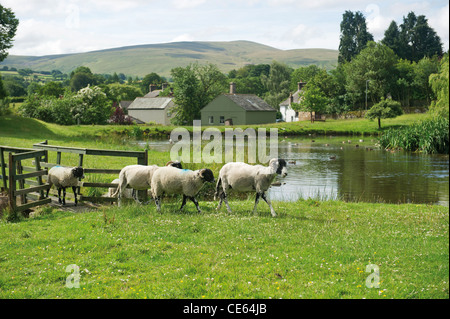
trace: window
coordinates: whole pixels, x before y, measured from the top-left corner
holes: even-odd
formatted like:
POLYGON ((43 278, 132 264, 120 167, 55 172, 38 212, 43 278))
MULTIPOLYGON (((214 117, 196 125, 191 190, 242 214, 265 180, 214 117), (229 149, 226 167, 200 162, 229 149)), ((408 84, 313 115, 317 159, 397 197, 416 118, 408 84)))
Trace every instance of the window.
POLYGON ((224 116, 220 116, 220 124, 224 124, 224 120, 225 122, 224 117, 224 116))
POLYGON ((214 118, 215 117, 211 116, 209 118, 209 124, 214 124, 214 118))

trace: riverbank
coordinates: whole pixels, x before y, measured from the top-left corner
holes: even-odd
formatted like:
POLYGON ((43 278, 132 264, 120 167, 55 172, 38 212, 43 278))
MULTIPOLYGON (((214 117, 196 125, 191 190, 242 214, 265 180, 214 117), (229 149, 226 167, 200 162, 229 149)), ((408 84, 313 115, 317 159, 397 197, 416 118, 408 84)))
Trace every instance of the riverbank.
POLYGON ((164 202, 162 214, 157 213, 154 205, 138 206, 133 204, 120 208, 111 206, 88 212, 73 213, 50 207, 42 207, 31 217, 14 223, 0 222, 0 298, 134 298, 138 299, 181 298, 206 299, 213 298, 368 298, 380 299, 449 298, 448 208, 414 204, 395 205, 306 200, 274 203, 278 216, 273 219, 266 204, 260 202, 258 214, 252 215, 253 200, 231 201, 232 214, 227 213, 224 206, 221 212, 215 212, 215 202, 199 202, 204 213, 198 214, 190 202, 182 213, 178 211, 179 202, 164 202), (80 270, 79 289, 68 289, 65 281, 73 270, 65 271, 69 265, 77 265, 80 270), (374 267, 378 267, 379 277, 373 275, 374 267))
MULTIPOLYGON (((7 116, 5 117, 0 117, 0 138, 3 140, 9 137, 16 138, 24 138, 36 141, 44 139, 70 140, 73 141, 81 140, 88 141, 93 139, 101 139, 114 138, 120 141, 121 137, 132 137, 140 139, 144 138, 168 138, 169 133, 178 126, 144 125, 121 126, 117 125, 86 125, 64 126, 43 122, 35 119, 25 118, 14 116, 7 116)), ((277 128, 279 137, 290 136, 327 135, 350 135, 361 136, 368 135, 377 136, 383 131, 388 129, 408 126, 422 119, 426 118, 427 114, 406 114, 396 118, 383 120, 383 126, 381 131, 377 127, 377 122, 364 119, 328 120, 324 122, 319 122, 311 123, 307 121, 286 123, 276 123, 263 125, 231 126, 228 128, 241 128, 245 130, 247 128, 277 128)), ((216 127, 223 133, 226 126, 216 127)), ((187 131, 192 131, 192 126, 186 126, 187 131)), ((201 129, 210 128, 210 125, 201 129)))

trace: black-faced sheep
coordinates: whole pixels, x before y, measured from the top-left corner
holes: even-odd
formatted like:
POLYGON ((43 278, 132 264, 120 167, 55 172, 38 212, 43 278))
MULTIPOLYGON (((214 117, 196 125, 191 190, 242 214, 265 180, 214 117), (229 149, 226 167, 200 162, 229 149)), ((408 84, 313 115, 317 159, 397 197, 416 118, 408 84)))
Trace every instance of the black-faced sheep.
POLYGON ((276 214, 269 199, 267 198, 265 193, 269 188, 277 175, 284 177, 287 175, 286 161, 283 159, 271 159, 268 166, 256 165, 251 165, 240 162, 234 162, 225 164, 220 171, 216 186, 215 199, 219 198, 219 202, 217 210, 221 209, 222 202, 225 201, 228 210, 231 214, 231 209, 228 203, 227 196, 229 189, 239 192, 256 192, 255 206, 252 213, 256 213, 257 205, 259 201, 260 197, 269 205, 272 216, 276 217, 276 214))
POLYGON ((58 166, 54 166, 49 170, 48 175, 48 182, 50 187, 47 191, 47 198, 49 194, 49 190, 54 184, 58 191, 58 199, 59 203, 65 205, 66 188, 71 186, 74 193, 75 199, 75 207, 78 202, 76 188, 80 186, 79 179, 84 177, 84 171, 82 167, 78 167, 70 168, 58 166), (61 190, 63 190, 63 197, 61 201, 61 190))
POLYGON ((205 182, 214 182, 214 177, 213 172, 209 169, 202 169, 194 171, 185 169, 176 169, 172 167, 163 167, 156 171, 153 176, 151 186, 152 193, 159 213, 161 209, 161 196, 164 194, 183 194, 183 200, 180 209, 181 211, 186 203, 187 199, 190 199, 196 206, 198 212, 201 213, 198 202, 195 197, 205 182))
MULTIPOLYGON (((151 183, 153 174, 157 171, 160 167, 156 165, 130 165, 124 167, 121 171, 119 175, 119 181, 118 186, 114 194, 112 194, 112 197, 118 197, 118 205, 121 206, 121 198, 124 197, 126 198, 125 193, 127 189, 127 186, 129 186, 135 190, 146 190, 151 188, 151 183)), ((183 168, 180 162, 174 162, 170 161, 166 165, 179 169, 183 168)), ((134 200, 139 203, 136 195, 134 200)))

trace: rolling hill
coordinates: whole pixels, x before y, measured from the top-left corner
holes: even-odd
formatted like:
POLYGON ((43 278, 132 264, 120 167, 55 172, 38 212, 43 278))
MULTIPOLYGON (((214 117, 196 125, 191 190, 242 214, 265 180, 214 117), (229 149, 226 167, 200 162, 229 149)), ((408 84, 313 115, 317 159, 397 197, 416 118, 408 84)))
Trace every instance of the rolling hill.
POLYGON ((233 41, 229 42, 179 42, 130 46, 81 53, 57 55, 37 56, 17 56, 11 55, 0 64, 19 69, 28 68, 41 71, 59 70, 65 73, 69 73, 78 66, 87 66, 95 73, 123 73, 128 76, 143 76, 154 71, 163 76, 170 77, 170 69, 179 66, 185 66, 193 62, 216 64, 222 71, 226 73, 233 69, 238 69, 248 64, 258 64, 265 63, 269 64, 274 60, 285 63, 293 67, 306 66, 312 64, 332 68, 337 64, 338 51, 326 49, 308 49, 282 50, 250 41, 233 41))

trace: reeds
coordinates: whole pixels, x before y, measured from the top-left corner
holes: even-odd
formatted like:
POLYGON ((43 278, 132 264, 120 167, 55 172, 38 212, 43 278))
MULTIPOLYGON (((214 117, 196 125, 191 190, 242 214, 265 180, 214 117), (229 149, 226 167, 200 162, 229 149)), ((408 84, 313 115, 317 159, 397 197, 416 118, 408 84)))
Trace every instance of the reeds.
POLYGON ((379 142, 381 146, 387 149, 401 149, 416 152, 421 152, 427 154, 449 154, 449 120, 442 117, 436 117, 424 120, 410 126, 399 129, 389 129, 380 137, 379 142))

